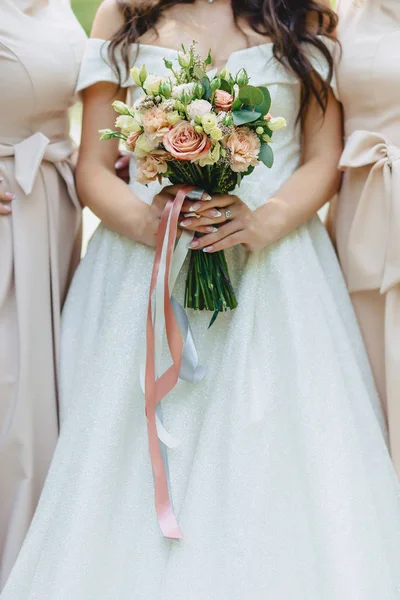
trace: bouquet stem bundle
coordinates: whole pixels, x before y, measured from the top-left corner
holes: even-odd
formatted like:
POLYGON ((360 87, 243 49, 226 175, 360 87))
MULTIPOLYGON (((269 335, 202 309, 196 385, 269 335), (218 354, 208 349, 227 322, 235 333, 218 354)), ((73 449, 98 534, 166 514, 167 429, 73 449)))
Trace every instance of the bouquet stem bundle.
MULTIPOLYGON (((185 298, 185 307, 197 310, 206 310, 216 312, 220 312, 236 308, 238 303, 230 279, 228 267, 224 251, 220 251, 210 255, 201 251, 190 250, 190 259, 186 283, 185 298)), ((209 166, 201 167, 195 164, 174 161, 169 163, 170 179, 172 183, 180 183, 184 181, 211 194, 216 192, 225 193, 235 188, 237 181, 237 174, 233 173, 228 164, 210 168, 209 166)))

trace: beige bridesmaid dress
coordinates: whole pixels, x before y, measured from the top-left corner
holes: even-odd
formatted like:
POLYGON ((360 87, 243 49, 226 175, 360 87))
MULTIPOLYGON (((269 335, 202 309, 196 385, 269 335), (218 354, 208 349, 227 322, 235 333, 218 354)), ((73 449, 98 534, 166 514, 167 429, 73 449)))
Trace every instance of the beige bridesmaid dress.
POLYGON ((68 111, 74 100, 74 91, 86 37, 73 15, 69 2, 65 0, 0 0, 0 175, 5 178, 1 188, 15 193, 12 216, 0 216, 0 590, 4 583, 19 551, 32 517, 46 476, 58 435, 57 392, 57 367, 60 312, 73 271, 79 259, 81 211, 75 191, 71 159, 73 147, 69 137, 68 111))
POLYGON ((400 475, 400 0, 343 0, 339 9, 341 20, 339 36, 342 46, 342 56, 338 66, 338 84, 345 117, 345 147, 341 162, 344 178, 334 221, 335 236, 341 263, 362 331, 388 422, 392 457, 400 475))

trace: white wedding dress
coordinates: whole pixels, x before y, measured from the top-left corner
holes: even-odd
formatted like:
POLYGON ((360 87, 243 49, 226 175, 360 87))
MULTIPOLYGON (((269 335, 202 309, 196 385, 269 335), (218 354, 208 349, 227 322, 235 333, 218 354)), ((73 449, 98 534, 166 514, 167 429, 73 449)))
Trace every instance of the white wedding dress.
MULTIPOLYGON (((144 353, 147 301, 154 251, 122 237, 100 226, 74 279, 64 313, 61 380, 62 389, 61 436, 39 507, 19 558, 1 600, 400 600, 400 506, 399 487, 389 458, 378 402, 364 350, 336 257, 321 221, 317 217, 274 246, 252 255, 239 246, 226 253, 240 305, 234 312, 223 314, 209 330, 210 313, 188 312, 201 361, 208 367, 204 378, 197 386, 181 381, 163 403, 165 428, 182 443, 168 452, 172 494, 184 541, 172 542, 162 538, 156 519, 140 371, 144 353)), ((233 53, 227 65, 232 72, 246 66, 253 84, 268 84, 273 98, 272 114, 285 116, 290 126, 274 137, 275 163, 272 171, 260 166, 242 184, 238 195, 253 208, 265 202, 300 164, 300 130, 294 126, 300 98, 300 83, 273 58, 270 44, 233 53)), ((82 68, 80 87, 116 79, 100 55, 102 41, 92 40, 82 68)), ((171 50, 142 46, 138 63, 146 63, 150 72, 164 73, 162 57, 175 55, 171 50)), ((149 203, 157 186, 131 185, 149 203)), ((173 295, 182 302, 185 276, 182 272, 173 295)), ((322 59, 312 57, 320 72, 327 72, 322 59)))

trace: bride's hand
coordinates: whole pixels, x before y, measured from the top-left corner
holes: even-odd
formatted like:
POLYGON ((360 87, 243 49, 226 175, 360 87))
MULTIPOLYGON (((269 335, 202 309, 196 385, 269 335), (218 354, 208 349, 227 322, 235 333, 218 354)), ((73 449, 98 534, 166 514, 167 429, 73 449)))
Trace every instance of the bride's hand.
POLYGON ((214 195, 210 201, 189 206, 185 202, 184 209, 186 216, 180 225, 185 229, 200 232, 207 235, 194 239, 190 247, 194 249, 212 253, 240 244, 244 245, 248 251, 258 251, 277 241, 288 232, 288 223, 287 204, 277 199, 271 199, 263 208, 263 220, 259 218, 258 210, 253 211, 235 195, 224 195, 214 195), (200 218, 187 216, 191 212, 200 218))

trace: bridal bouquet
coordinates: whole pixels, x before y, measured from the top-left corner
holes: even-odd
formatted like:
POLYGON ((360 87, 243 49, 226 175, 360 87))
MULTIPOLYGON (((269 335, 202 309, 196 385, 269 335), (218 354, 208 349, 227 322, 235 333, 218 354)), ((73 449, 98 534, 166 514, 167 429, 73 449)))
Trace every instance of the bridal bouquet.
MULTIPOLYGON (((145 66, 132 68, 131 76, 135 84, 143 89, 144 95, 131 107, 119 101, 112 103, 119 116, 116 121, 116 130, 101 130, 101 139, 120 138, 137 159, 137 181, 144 184, 165 178, 174 184, 187 184, 211 193, 231 193, 240 185, 242 178, 250 174, 261 162, 271 169, 273 162, 273 152, 271 146, 273 132, 286 125, 284 118, 273 118, 269 113, 271 102, 268 88, 249 85, 249 76, 244 68, 234 75, 225 68, 218 74, 206 74, 211 61, 211 54, 204 61, 199 57, 193 44, 188 50, 183 46, 177 57, 179 67, 164 59, 169 76, 161 77, 148 73, 145 66)), ((224 252, 209 254, 191 249, 185 296, 185 307, 218 312, 233 309, 238 305, 230 280, 224 252)))

